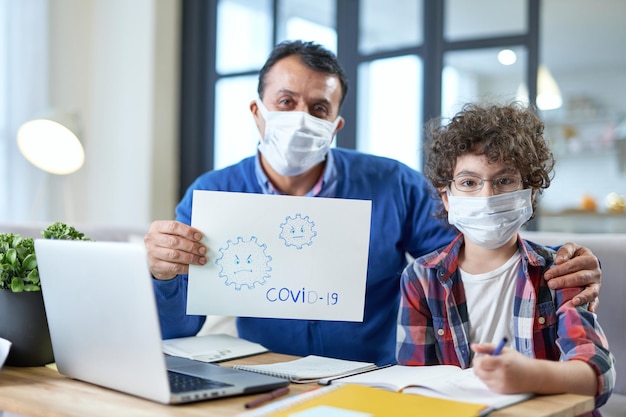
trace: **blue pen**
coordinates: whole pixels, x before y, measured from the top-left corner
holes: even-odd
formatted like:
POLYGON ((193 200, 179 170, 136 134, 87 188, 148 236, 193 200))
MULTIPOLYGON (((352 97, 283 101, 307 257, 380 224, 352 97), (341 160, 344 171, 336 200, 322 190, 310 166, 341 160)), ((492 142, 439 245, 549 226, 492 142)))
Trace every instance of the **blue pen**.
POLYGON ((501 351, 507 342, 509 340, 505 337, 504 336, 496 348, 492 353, 493 356, 499 355, 501 351))

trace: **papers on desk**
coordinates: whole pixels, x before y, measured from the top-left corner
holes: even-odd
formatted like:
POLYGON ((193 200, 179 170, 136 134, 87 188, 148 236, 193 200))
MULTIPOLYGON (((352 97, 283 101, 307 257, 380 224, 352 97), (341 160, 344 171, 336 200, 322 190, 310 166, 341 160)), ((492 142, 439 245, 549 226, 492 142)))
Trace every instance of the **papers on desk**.
POLYGON ((368 372, 335 380, 331 384, 357 384, 377 387, 406 394, 416 394, 433 397, 444 398, 471 403, 483 404, 489 406, 486 411, 498 409, 523 401, 534 395, 529 393, 508 395, 493 392, 475 375, 472 368, 464 369, 449 365, 421 366, 409 366, 395 365, 368 372))
POLYGON ((317 198, 194 190, 191 225, 203 232, 203 242, 209 249, 207 265, 189 265, 187 314, 262 317, 319 320, 337 320, 358 322, 363 320, 370 233, 371 201, 333 198, 317 198))
POLYGON ((196 336, 162 340, 163 352, 172 356, 176 356, 206 362, 218 362, 262 353, 269 351, 264 346, 250 341, 225 334, 209 334, 211 335, 196 336))

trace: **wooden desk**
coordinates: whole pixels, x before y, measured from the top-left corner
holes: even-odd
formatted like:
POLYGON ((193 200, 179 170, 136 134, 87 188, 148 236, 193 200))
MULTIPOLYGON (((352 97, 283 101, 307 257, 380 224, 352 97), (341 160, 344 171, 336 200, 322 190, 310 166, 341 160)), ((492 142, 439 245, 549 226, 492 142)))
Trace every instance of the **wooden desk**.
MULTIPOLYGON (((5 367, 0 373, 0 409, 8 412, 30 417, 70 417, 111 416, 122 417, 129 416, 138 417, 193 416, 230 417, 245 411, 244 404, 258 395, 252 395, 213 400, 183 405, 167 406, 64 377, 54 370, 46 367, 23 368, 5 367)), ((536 397, 530 400, 490 414, 495 417, 533 416, 538 417, 568 417, 577 415, 593 410, 594 402, 592 397, 566 394, 536 397)), ((269 363, 288 360, 295 357, 271 353, 227 362, 228 365, 239 363, 269 363)), ((318 386, 314 384, 291 384, 291 394, 302 393, 318 386)))

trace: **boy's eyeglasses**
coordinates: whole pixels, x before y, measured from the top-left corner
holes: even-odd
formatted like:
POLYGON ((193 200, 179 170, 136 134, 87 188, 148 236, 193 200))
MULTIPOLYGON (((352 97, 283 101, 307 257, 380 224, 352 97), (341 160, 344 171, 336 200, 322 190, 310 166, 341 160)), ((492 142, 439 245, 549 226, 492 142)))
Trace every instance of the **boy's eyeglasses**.
POLYGON ((458 191, 465 192, 476 192, 482 190, 485 182, 490 181, 494 190, 503 193, 513 192, 521 189, 523 185, 523 181, 521 178, 514 176, 506 176, 489 179, 485 179, 473 176, 460 176, 454 179, 448 181, 453 184, 458 191))

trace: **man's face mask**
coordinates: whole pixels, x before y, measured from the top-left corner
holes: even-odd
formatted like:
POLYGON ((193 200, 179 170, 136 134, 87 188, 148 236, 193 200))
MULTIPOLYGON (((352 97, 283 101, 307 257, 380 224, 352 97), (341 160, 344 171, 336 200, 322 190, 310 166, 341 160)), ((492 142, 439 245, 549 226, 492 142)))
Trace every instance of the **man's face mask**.
POLYGON ((259 98, 256 102, 265 122, 265 136, 257 147, 267 161, 276 172, 284 176, 294 176, 302 174, 324 160, 332 142, 334 132, 341 118, 339 116, 333 123, 315 117, 305 112, 293 111, 268 111, 259 98))
POLYGON ((467 239, 486 249, 495 249, 500 247, 510 240, 513 235, 517 233, 520 228, 532 215, 532 189, 524 189, 518 191, 485 197, 476 197, 454 196, 447 189, 448 201, 448 221, 464 234, 467 239))

